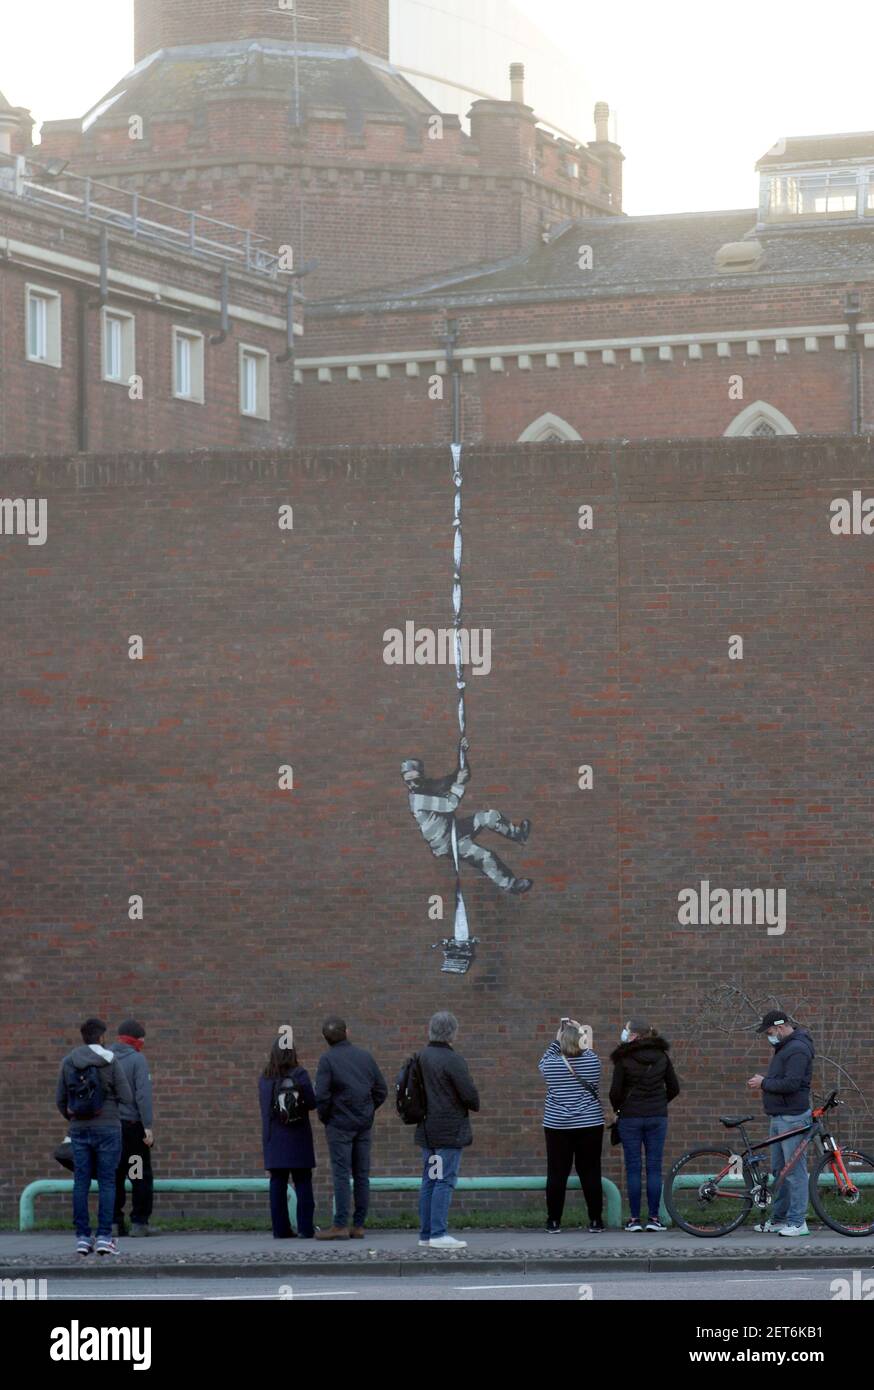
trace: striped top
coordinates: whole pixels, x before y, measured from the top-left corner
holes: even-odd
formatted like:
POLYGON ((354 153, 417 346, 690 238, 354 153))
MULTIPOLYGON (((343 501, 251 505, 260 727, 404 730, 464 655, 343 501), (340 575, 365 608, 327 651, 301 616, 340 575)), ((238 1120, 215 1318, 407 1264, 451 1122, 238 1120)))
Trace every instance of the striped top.
POLYGON ((565 1059, 561 1053, 558 1041, 554 1041, 547 1049, 539 1064, 539 1069, 547 1084, 544 1120, 544 1127, 554 1129, 574 1129, 604 1125, 603 1107, 575 1077, 581 1077, 597 1089, 601 1078, 601 1063, 596 1054, 587 1048, 580 1056, 565 1059), (573 1076, 568 1066, 573 1067, 573 1076))

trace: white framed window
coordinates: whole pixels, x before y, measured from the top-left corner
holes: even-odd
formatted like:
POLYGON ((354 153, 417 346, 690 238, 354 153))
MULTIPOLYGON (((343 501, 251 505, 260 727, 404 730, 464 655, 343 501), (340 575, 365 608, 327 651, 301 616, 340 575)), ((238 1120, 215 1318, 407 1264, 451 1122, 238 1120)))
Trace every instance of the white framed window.
POLYGON ((58 368, 61 366, 61 297, 59 293, 39 286, 26 285, 26 357, 30 361, 58 368))
POLYGON ((103 377, 106 381, 128 385, 130 378, 135 374, 135 320, 133 315, 126 312, 105 307, 102 314, 102 339, 103 377))
POLYGON ((180 399, 198 403, 204 403, 204 338, 202 333, 178 327, 173 327, 173 395, 180 399))
POLYGON ((269 354, 264 350, 241 343, 239 350, 239 387, 240 413, 247 416, 263 419, 270 419, 269 370, 269 354))

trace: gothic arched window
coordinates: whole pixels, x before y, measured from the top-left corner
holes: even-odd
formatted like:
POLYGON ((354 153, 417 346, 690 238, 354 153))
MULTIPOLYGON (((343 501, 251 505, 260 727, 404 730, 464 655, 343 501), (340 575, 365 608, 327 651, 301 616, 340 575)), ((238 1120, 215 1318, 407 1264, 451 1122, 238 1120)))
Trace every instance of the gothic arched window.
POLYGON ((763 401, 757 401, 744 409, 730 424, 724 432, 725 436, 758 437, 770 437, 786 435, 794 435, 798 432, 790 420, 779 410, 763 401))
POLYGON ((580 434, 564 420, 553 413, 548 412, 542 415, 526 428, 519 437, 519 442, 561 442, 582 440, 580 434))

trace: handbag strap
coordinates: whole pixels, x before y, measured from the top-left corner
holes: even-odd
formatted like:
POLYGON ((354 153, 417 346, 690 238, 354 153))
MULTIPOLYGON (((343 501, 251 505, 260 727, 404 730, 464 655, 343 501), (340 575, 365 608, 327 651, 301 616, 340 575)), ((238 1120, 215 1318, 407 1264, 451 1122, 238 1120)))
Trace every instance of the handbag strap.
POLYGON ((571 1066, 566 1056, 561 1054, 564 1062, 571 1074, 578 1083, 586 1089, 595 1101, 600 1103, 598 1092, 596 1087, 592 1086, 589 1082, 580 1077, 571 1066))

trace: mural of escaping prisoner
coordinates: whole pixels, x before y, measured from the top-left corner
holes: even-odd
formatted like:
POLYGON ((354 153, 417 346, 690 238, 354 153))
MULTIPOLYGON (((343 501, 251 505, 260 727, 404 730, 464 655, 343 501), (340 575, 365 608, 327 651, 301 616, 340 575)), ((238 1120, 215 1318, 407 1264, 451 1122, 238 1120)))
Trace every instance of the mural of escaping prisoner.
MULTIPOLYGON (((500 888, 514 894, 527 893, 533 886, 532 879, 516 877, 511 869, 491 850, 476 842, 485 829, 522 845, 528 840, 532 823, 526 819, 516 826, 497 810, 480 810, 467 817, 456 819, 456 813, 471 775, 470 763, 459 764, 454 773, 438 779, 425 778, 424 762, 417 759, 407 759, 401 763, 402 776, 408 791, 410 810, 434 856, 440 858, 451 855, 453 821, 455 826, 458 857, 473 866, 500 888)), ((465 755, 469 747, 468 739, 462 738, 460 748, 465 755)))

